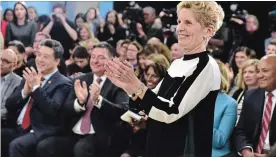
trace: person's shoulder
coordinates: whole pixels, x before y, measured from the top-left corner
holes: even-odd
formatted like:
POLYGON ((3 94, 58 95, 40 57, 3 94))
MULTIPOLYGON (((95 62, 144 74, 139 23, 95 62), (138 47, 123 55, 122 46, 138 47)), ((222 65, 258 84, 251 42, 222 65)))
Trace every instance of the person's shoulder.
POLYGON ((221 92, 219 92, 218 97, 217 99, 219 99, 217 100, 223 104, 219 104, 221 105, 224 104, 225 107, 237 108, 238 103, 237 102, 237 101, 230 96, 225 93, 221 92))
POLYGON ((13 71, 11 74, 11 77, 15 80, 20 82, 22 79, 22 77, 21 77, 15 73, 13 71))
POLYGON ((252 100, 255 100, 255 98, 261 97, 263 94, 264 96, 265 90, 261 88, 254 88, 252 89, 248 89, 245 93, 244 98, 245 96, 245 101, 250 100, 248 101, 252 100))
POLYGON ((92 72, 88 72, 90 73, 87 73, 83 75, 77 77, 73 80, 78 80, 79 79, 81 81, 91 80, 90 79, 92 80, 93 76, 93 73, 92 72))

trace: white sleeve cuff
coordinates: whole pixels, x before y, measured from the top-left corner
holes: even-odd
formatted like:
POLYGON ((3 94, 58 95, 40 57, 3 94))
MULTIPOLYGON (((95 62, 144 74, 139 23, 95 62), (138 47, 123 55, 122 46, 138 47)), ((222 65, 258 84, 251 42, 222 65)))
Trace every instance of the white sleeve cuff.
POLYGON ((253 152, 253 148, 250 146, 246 146, 244 147, 240 150, 238 151, 238 155, 241 156, 242 156, 241 151, 246 148, 252 149, 251 150, 251 152, 253 152))
POLYGON ((94 106, 95 106, 99 109, 100 109, 102 104, 103 98, 100 94, 99 96, 99 100, 98 104, 94 104, 94 106))
POLYGON ((32 88, 32 92, 34 92, 38 87, 39 89, 40 85, 36 85, 32 88))
POLYGON ((74 108, 76 112, 86 111, 84 110, 86 110, 84 106, 82 106, 78 103, 78 99, 76 98, 74 102, 74 108))
POLYGON ((28 96, 24 94, 24 89, 22 89, 21 94, 23 99, 26 99, 28 96))

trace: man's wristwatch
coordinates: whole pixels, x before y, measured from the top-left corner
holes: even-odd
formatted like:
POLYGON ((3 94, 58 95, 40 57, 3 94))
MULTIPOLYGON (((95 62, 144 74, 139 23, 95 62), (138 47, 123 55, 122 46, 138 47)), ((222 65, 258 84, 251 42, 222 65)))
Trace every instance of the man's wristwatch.
POLYGON ((100 96, 98 96, 98 97, 94 102, 94 104, 98 105, 100 100, 100 96))

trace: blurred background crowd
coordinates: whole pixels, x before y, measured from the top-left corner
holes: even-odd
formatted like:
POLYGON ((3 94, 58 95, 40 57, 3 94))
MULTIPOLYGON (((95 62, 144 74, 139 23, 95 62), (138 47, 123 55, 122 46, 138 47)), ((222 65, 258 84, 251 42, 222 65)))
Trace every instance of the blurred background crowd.
MULTIPOLYGON (((90 7, 87 2, 52 2, 46 6, 50 8, 51 12, 46 13, 45 8, 41 14, 40 9, 44 7, 42 3, 39 7, 31 6, 24 2, 4 2, 10 5, 2 5, 1 12, 1 51, 4 49, 10 49, 14 51, 17 59, 11 61, 1 60, 1 78, 10 73, 14 73, 21 78, 26 67, 36 67, 35 61, 38 51, 40 41, 47 39, 53 39, 59 41, 64 49, 64 53, 58 66, 59 71, 65 76, 72 79, 76 78, 88 73, 93 72, 90 61, 92 52, 95 45, 105 42, 109 44, 114 48, 115 56, 123 61, 127 60, 133 65, 136 74, 140 80, 145 83, 148 88, 154 89, 166 74, 166 71, 174 60, 182 58, 184 54, 177 42, 177 35, 176 31, 177 21, 176 9, 175 7, 178 2, 107 2, 101 6, 96 2, 92 2, 90 7), (13 62, 12 66, 6 65, 13 62)), ((230 141, 230 135, 238 120, 243 104, 244 96, 248 90, 259 87, 257 73, 257 65, 261 57, 270 54, 276 54, 276 5, 272 2, 218 2, 224 8, 226 16, 222 26, 209 43, 207 49, 210 53, 217 61, 224 76, 223 93, 235 99, 236 103, 236 108, 230 111, 230 115, 235 119, 235 123, 229 122, 229 133, 226 141, 230 141)), ((146 138, 146 132, 142 129, 135 137, 132 135, 130 144, 121 148, 128 148, 128 154, 132 156, 137 156, 142 154, 144 145, 146 138)), ((14 83, 14 88, 3 92, 4 86, 2 81, 1 88, 1 120, 2 124, 1 128, 6 128, 11 127, 8 117, 8 113, 5 107, 5 102, 19 83, 14 83)), ((213 148, 218 149, 222 145, 213 148)), ((226 120, 225 125, 228 124, 226 120)))

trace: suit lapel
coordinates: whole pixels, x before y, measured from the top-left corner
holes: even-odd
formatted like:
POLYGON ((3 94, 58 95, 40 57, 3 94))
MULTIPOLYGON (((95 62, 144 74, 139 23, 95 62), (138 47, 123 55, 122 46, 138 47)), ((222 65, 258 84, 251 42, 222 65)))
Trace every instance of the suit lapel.
POLYGON ((60 74, 58 71, 52 75, 47 81, 42 88, 47 92, 47 91, 51 91, 54 86, 52 85, 54 84, 59 81, 55 81, 59 78, 60 74), (52 87, 52 88, 48 88, 51 87, 52 87))
POLYGON ((101 92, 100 92, 103 97, 106 97, 108 93, 110 90, 109 90, 111 85, 112 85, 109 79, 106 79, 101 89, 101 92))
POLYGON ((265 91, 262 89, 258 89, 255 94, 256 96, 254 100, 252 100, 253 104, 252 102, 254 109, 254 113, 251 114, 257 115, 256 116, 256 120, 254 120, 258 123, 256 123, 255 134, 256 137, 260 137, 259 136, 261 129, 261 125, 263 116, 263 112, 265 104, 264 105, 265 99, 265 91))
MULTIPOLYGON (((273 114, 272 115, 270 124, 269 129, 270 133, 269 136, 270 144, 271 146, 274 145, 275 141, 276 143, 276 108, 275 108, 276 106, 274 106, 273 114)), ((274 105, 276 105, 275 103, 274 105)))

